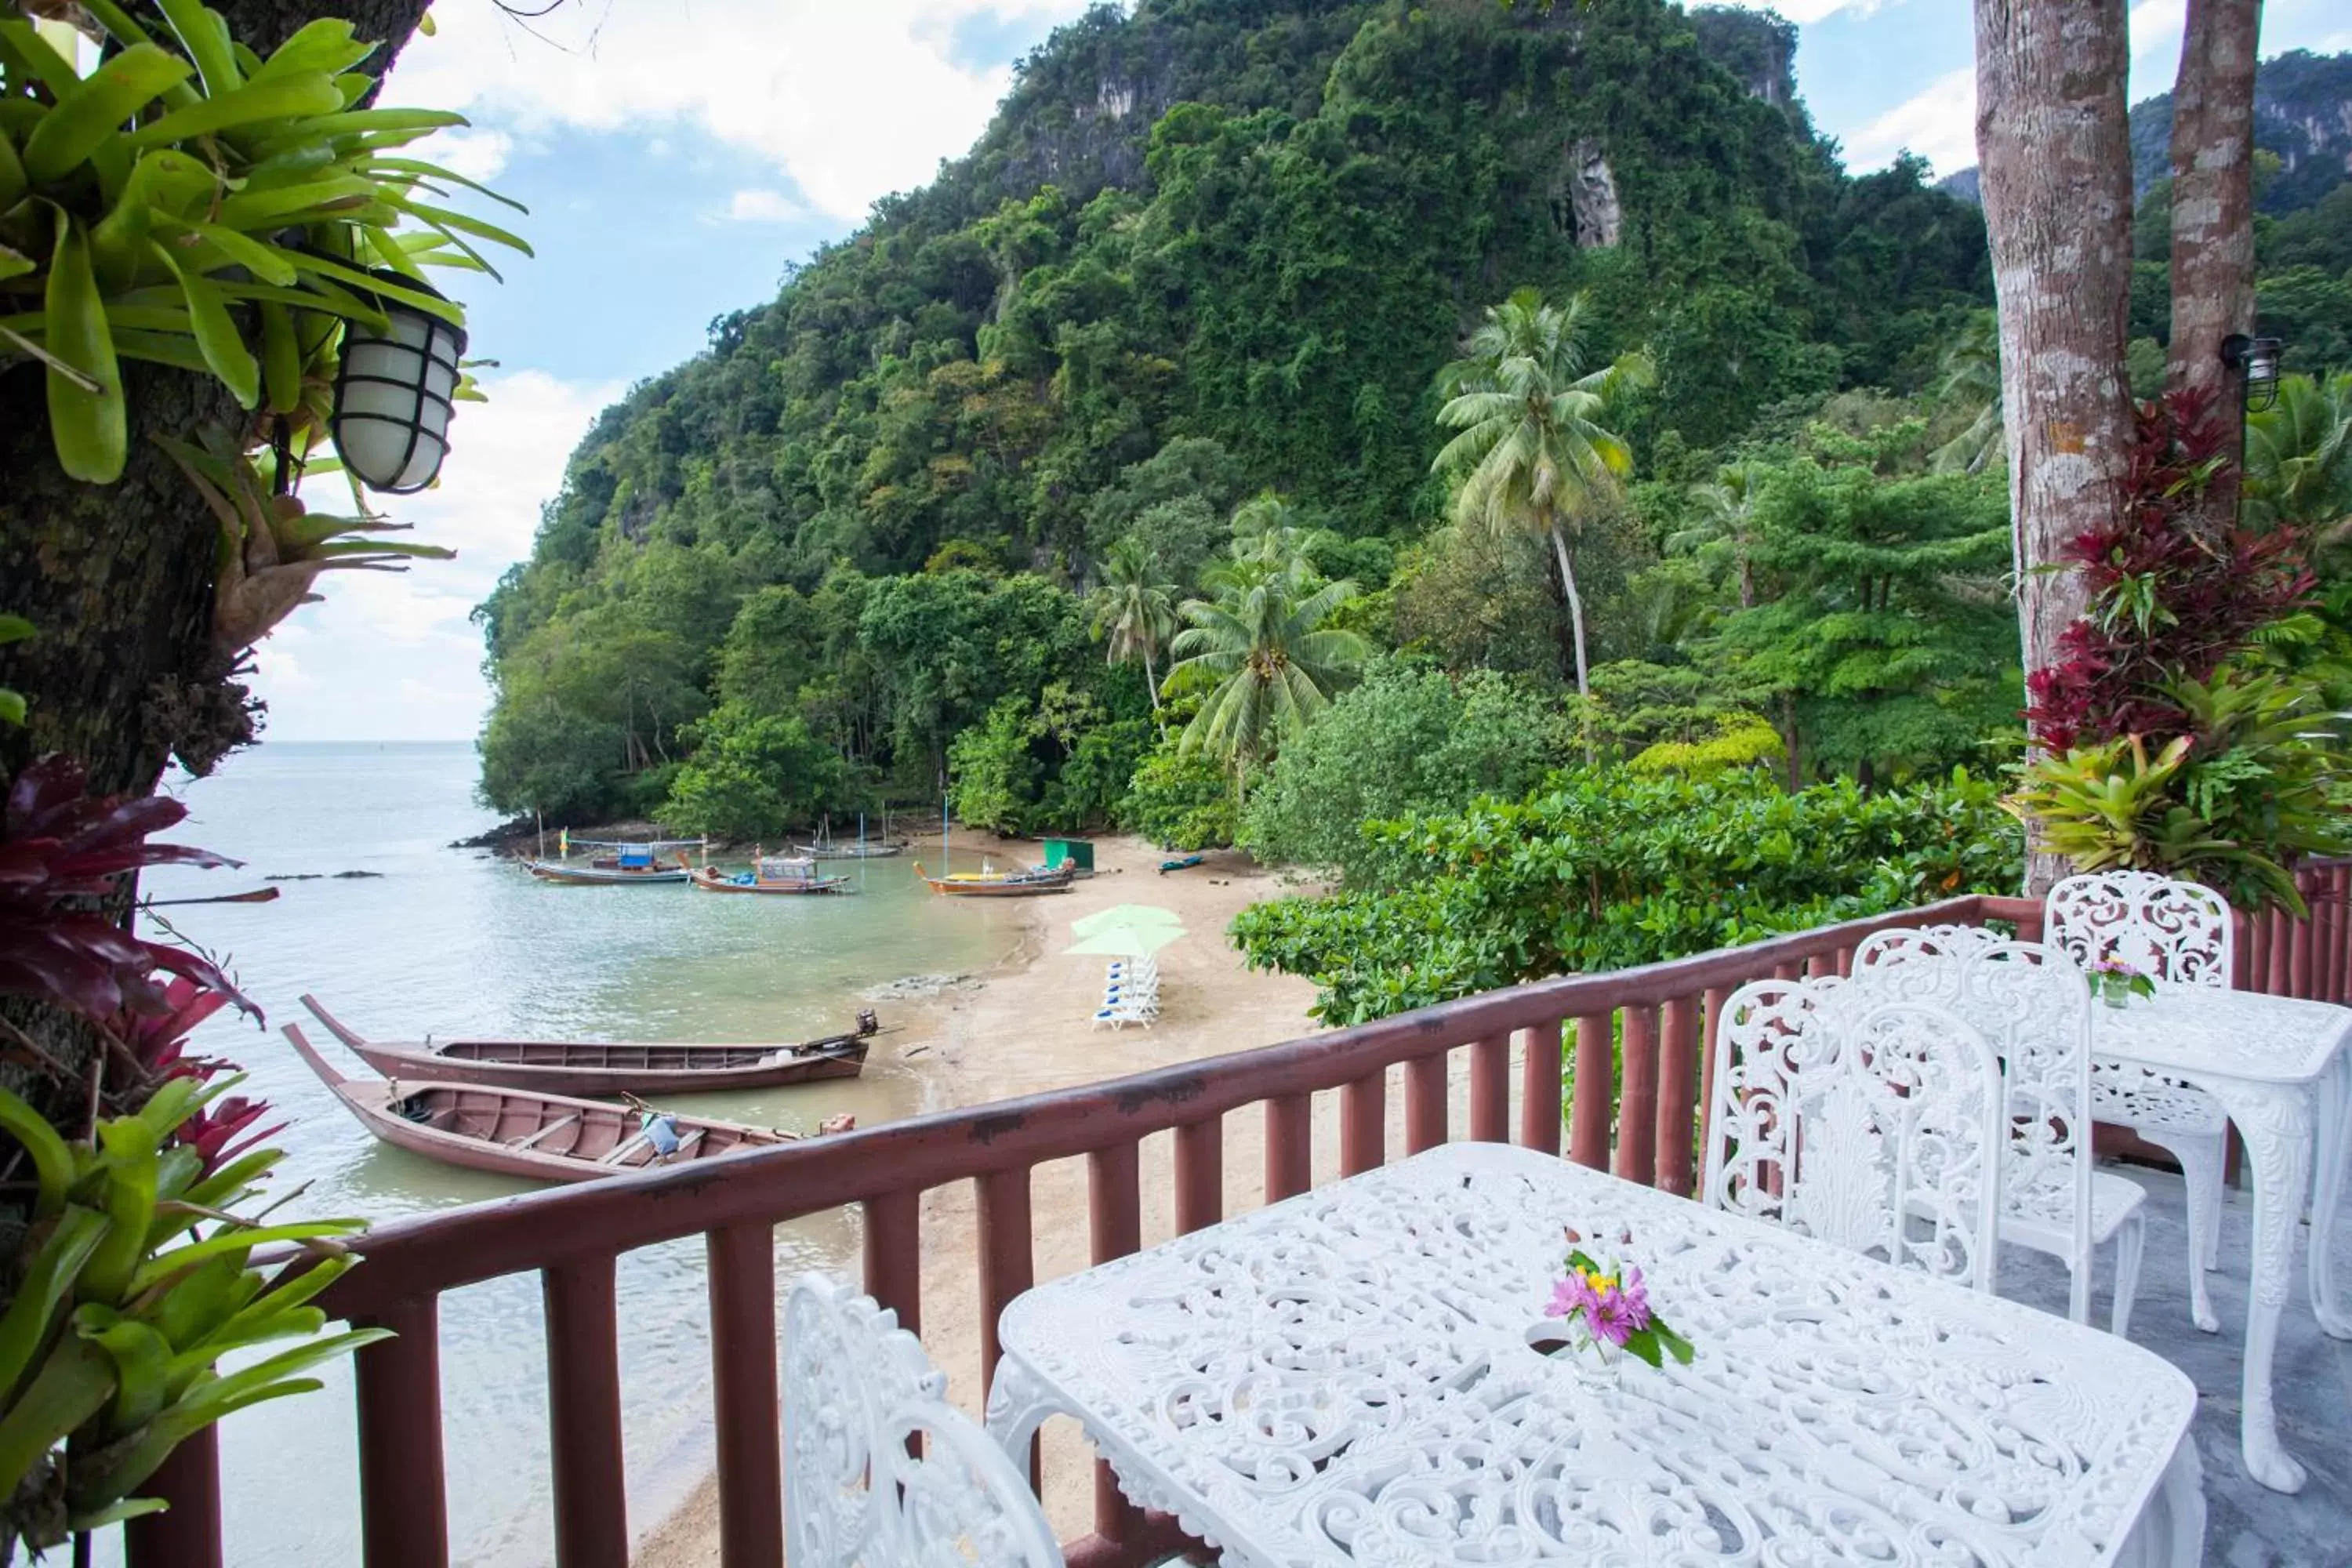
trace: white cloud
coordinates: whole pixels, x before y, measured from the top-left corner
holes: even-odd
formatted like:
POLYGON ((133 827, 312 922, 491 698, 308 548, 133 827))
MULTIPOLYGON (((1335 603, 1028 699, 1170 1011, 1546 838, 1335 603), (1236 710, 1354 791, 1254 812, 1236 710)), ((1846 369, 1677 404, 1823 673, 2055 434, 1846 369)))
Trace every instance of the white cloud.
MULTIPOLYGON (((330 573, 320 580, 324 602, 300 609, 257 648, 257 690, 270 705, 269 735, 293 741, 465 738, 476 731, 488 698, 479 669, 483 645, 469 615, 510 564, 529 553, 543 501, 558 493, 565 462, 596 413, 624 392, 621 384, 580 384, 529 370, 485 380, 488 404, 461 405, 452 430, 452 449, 438 487, 415 496, 380 498, 380 508, 396 521, 417 525, 410 538, 457 549, 456 561, 421 563, 406 574, 330 573)), ((306 486, 305 500, 326 510, 348 510, 348 491, 331 477, 306 486)))
POLYGON ((782 223, 796 221, 808 216, 805 208, 780 191, 765 188, 735 190, 723 216, 727 220, 740 222, 782 223))
POLYGON ((717 139, 767 157, 816 208, 837 218, 858 218, 878 196, 927 181, 942 157, 961 153, 982 128, 1011 79, 1007 66, 971 68, 951 59, 956 25, 971 17, 1047 24, 1079 15, 1084 0, 699 0, 690 10, 635 1, 562 6, 524 30, 488 0, 443 0, 435 8, 437 36, 413 40, 400 58, 389 102, 460 110, 484 126, 510 132, 559 125, 598 131, 637 129, 657 134, 667 123, 688 121, 717 139))
POLYGON ((1945 73, 1921 92, 1874 119, 1843 140, 1848 166, 1857 171, 1880 167, 1906 150, 1927 159, 1938 175, 1947 175, 1976 163, 1975 122, 1975 72, 1972 65, 1945 73))
POLYGON ((492 128, 475 127, 442 131, 434 136, 425 152, 429 160, 467 178, 481 182, 492 180, 505 166, 514 148, 514 139, 505 132, 492 128))

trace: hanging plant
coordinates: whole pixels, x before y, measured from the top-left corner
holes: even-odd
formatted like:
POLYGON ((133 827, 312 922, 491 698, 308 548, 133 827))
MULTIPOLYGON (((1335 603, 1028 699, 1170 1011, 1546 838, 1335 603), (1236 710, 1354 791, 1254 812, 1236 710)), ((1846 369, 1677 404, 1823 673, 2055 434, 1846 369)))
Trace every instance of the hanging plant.
POLYGON ((513 233, 444 204, 461 187, 522 209, 470 180, 397 151, 464 118, 446 111, 365 107, 377 81, 358 68, 376 49, 342 20, 313 20, 265 58, 230 37, 222 16, 194 0, 156 0, 171 36, 152 37, 116 0, 86 0, 111 50, 87 78, 26 20, 0 18, 0 370, 29 357, 43 363, 55 451, 67 474, 91 483, 111 483, 124 469, 128 436, 120 363, 137 360, 212 375, 257 416, 243 447, 262 447, 283 420, 297 458, 325 436, 343 325, 386 327, 385 305, 398 304, 462 327, 463 310, 427 284, 427 268, 495 273, 483 245, 531 253, 513 233))

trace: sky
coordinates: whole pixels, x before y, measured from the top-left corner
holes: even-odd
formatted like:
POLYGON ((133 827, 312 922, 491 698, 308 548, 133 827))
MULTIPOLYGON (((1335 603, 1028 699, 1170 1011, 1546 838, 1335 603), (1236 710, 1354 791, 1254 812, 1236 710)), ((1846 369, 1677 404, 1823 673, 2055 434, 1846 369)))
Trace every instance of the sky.
MULTIPOLYGON (((257 648, 257 691, 268 704, 268 737, 290 742, 472 739, 489 700, 472 609, 529 551, 542 504, 558 491, 565 459, 598 411, 639 382, 699 352, 715 318, 772 299, 787 268, 855 228, 877 197, 919 184, 976 139, 1011 80, 1012 63, 1086 7, 1077 0, 570 0, 543 18, 520 23, 488 0, 437 0, 435 35, 408 45, 381 102, 460 110, 473 122, 415 149, 527 205, 529 216, 496 215, 531 241, 537 257, 502 265, 503 285, 456 275, 489 402, 460 406, 440 485, 418 496, 383 499, 383 510, 459 556, 402 574, 328 574, 320 604, 302 607, 257 648)), ((1962 0, 1784 0, 1775 8, 1801 27, 1798 81, 1821 132, 1840 141, 1851 170, 1879 168, 1907 148, 1946 174, 1974 163, 1971 7, 1962 0)), ((2267 0, 2263 51, 2352 49, 2352 17, 2340 0, 2267 0)), ((2136 0, 2131 8, 2134 100, 2167 89, 2177 67, 2183 0, 2136 0)), ((331 488, 310 494, 313 505, 346 510, 331 488)))

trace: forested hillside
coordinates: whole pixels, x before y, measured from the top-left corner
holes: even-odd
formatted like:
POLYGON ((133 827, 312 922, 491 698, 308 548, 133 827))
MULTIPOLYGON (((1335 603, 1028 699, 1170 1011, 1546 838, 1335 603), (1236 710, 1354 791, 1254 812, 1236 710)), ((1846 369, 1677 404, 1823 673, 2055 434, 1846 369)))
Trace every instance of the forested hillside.
MULTIPOLYGON (((790 271, 777 299, 714 321, 709 350, 604 412, 575 455, 530 558, 481 607, 498 701, 482 742, 486 799, 556 822, 640 812, 686 830, 751 836, 883 801, 953 798, 966 820, 1012 829, 1121 820, 1171 842, 1330 833, 1282 816, 1279 757, 1366 668, 1448 744, 1444 701, 1382 669, 1493 672, 1477 711, 1536 726, 1471 728, 1555 761, 1612 756, 1683 773, 1760 762, 1790 786, 1843 775, 1865 786, 1999 759, 2017 723, 2018 692, 1985 238, 1977 209, 1925 185, 1917 163, 1849 178, 1792 91, 1793 28, 1748 12, 1619 0, 1573 6, 1147 0, 1088 14, 1030 57, 990 131, 929 187, 879 203, 865 229, 790 271), (1503 359, 1440 373, 1519 289, 1545 308, 1561 386, 1593 384, 1595 460, 1570 509, 1534 533, 1471 518, 1439 419, 1511 373, 1503 359)), ((2347 267, 2342 192, 2268 224, 2306 270, 2280 308, 2322 320, 2347 267)), ((1445 753, 1522 789, 1526 767, 1486 768, 1475 735, 1445 753)), ((2160 286, 2136 331, 2162 337, 2160 286)))

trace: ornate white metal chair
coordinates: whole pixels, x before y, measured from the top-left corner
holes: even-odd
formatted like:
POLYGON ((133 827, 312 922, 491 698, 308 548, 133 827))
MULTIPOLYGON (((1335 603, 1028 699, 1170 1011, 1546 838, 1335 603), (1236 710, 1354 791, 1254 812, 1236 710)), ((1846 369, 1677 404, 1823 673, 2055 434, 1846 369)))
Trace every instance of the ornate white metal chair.
POLYGON ((919 1341, 873 1300, 810 1273, 794 1285, 786 1305, 783 1423, 786 1482, 786 1560, 795 1568, 930 1568, 968 1563, 993 1568, 1062 1568, 1064 1559, 1027 1481, 979 1426, 946 1402, 946 1377, 930 1365, 919 1341))
MULTIPOLYGON (((2056 885, 2044 899, 2044 941, 2087 971, 2105 960, 2120 960, 2158 980, 2227 990, 2234 973, 2234 934, 2231 909, 2220 894, 2200 884, 2142 871, 2118 870, 2071 877, 2056 885)), ((2218 1266, 2228 1119, 2217 1099, 2183 1080, 2143 1068, 2100 1063, 2094 1068, 2092 1110, 2095 1120, 2126 1127, 2173 1154, 2182 1168, 2186 1199, 2193 1320, 2204 1332, 2219 1331, 2204 1274, 2218 1266)))
POLYGON ((2117 1336, 2126 1334, 2145 1244, 2145 1190, 2127 1177, 2094 1168, 2090 991, 2085 976, 2062 953, 2038 943, 1996 942, 1960 960, 1958 1011, 1990 1039, 2000 1058, 2007 1115, 2007 1152, 2001 1180, 2000 1239, 2059 1257, 2071 1272, 2070 1318, 2087 1322, 2095 1251, 2113 1240, 2116 1246, 2111 1329, 2117 1336))
POLYGON ((1716 1043, 1712 1117, 1704 1192, 1708 1205, 1787 1226, 1843 1247, 1988 1289, 1992 1286, 2000 1178, 1999 1068, 1990 1044, 1949 1009, 1915 1001, 1862 1005, 1842 981, 1773 981, 1744 985, 1727 1000, 1716 1043))

